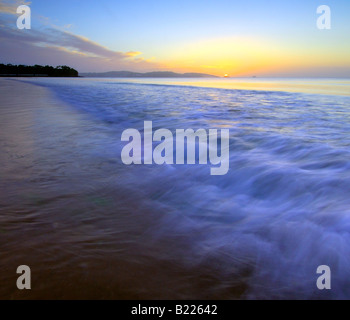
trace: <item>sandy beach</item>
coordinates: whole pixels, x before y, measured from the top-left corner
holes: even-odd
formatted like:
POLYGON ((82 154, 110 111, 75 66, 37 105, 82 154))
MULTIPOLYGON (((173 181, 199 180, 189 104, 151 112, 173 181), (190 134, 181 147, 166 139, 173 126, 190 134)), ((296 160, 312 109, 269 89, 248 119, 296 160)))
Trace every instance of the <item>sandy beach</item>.
POLYGON ((350 268, 346 259, 350 246, 348 233, 349 209, 349 97, 284 92, 243 90, 118 82, 112 79, 0 79, 0 174, 1 298, 8 299, 262 299, 280 298, 315 299, 349 297, 350 268), (225 176, 211 176, 208 165, 124 165, 121 160, 121 133, 128 128, 142 129, 145 120, 152 120, 155 128, 167 128, 173 132, 178 128, 230 128, 230 169, 225 176), (316 267, 329 264, 333 271, 332 291, 319 291, 316 286, 316 267), (16 288, 16 267, 27 264, 32 270, 32 290, 21 291, 16 288))
MULTIPOLYGON (((2 260, 0 298, 5 299, 139 299, 190 298, 194 296, 205 298, 209 294, 205 290, 201 293, 203 286, 217 286, 216 277, 195 266, 186 265, 184 252, 189 250, 186 236, 179 234, 163 235, 168 231, 154 232, 167 212, 166 208, 149 204, 144 195, 136 193, 123 182, 123 173, 116 165, 120 160, 120 150, 116 144, 119 138, 89 117, 60 101, 48 89, 15 80, 0 79, 1 106, 0 111, 1 126, 0 181, 0 224, 2 260), (22 292, 16 288, 17 267, 24 264, 30 266, 32 273, 32 290, 22 292)), ((221 295, 229 289, 224 288, 212 296, 221 295)))
MULTIPOLYGON (((115 178, 111 168, 116 157, 104 159, 98 144, 100 139, 108 140, 102 130, 89 137, 89 128, 96 126, 91 120, 56 99, 47 89, 18 81, 0 79, 1 108, 0 112, 1 126, 0 141, 1 145, 0 162, 1 189, 0 198, 1 208, 0 222, 2 262, 0 295, 2 299, 99 298, 138 298, 132 294, 128 293, 129 281, 137 282, 135 268, 119 256, 132 249, 127 243, 132 237, 129 232, 140 233, 138 226, 122 226, 109 221, 111 211, 118 212, 118 208, 114 209, 114 200, 124 204, 128 196, 122 191, 118 192, 111 187, 105 190, 107 184, 115 178), (18 266, 23 264, 30 266, 32 271, 33 290, 24 292, 17 290, 15 284, 18 276, 15 272, 18 266), (120 246, 108 244, 107 239, 118 233, 128 235, 120 246)), ((123 223, 120 216, 119 223, 123 223)))

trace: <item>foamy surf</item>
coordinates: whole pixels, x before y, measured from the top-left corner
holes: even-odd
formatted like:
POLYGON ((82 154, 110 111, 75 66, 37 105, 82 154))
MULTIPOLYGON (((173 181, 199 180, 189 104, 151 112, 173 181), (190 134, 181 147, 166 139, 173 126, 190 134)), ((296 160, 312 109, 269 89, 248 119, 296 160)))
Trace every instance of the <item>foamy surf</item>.
MULTIPOLYGON (((267 91, 233 90, 150 84, 118 83, 112 80, 87 80, 35 79, 30 81, 41 86, 34 86, 16 81, 1 81, 2 111, 2 158, 1 162, 3 251, 6 255, 6 269, 25 259, 42 281, 39 289, 31 291, 32 297, 71 297, 220 299, 255 298, 349 298, 350 204, 349 117, 350 97, 267 91), (124 144, 120 140, 122 131, 130 127, 142 130, 145 120, 152 120, 155 128, 230 128, 230 171, 224 176, 209 176, 206 166, 180 165, 125 166, 119 157, 124 144), (320 265, 329 265, 332 270, 332 291, 318 291, 316 269, 320 265)), ((11 282, 3 278, 2 296, 20 297, 20 293, 11 290, 11 282)))

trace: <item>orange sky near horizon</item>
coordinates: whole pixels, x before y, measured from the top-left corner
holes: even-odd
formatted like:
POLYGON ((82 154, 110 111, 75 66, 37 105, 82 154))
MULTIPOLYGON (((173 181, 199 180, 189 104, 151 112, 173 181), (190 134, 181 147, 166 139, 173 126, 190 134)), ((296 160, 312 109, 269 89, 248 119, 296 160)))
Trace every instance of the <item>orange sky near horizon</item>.
POLYGON ((199 72, 222 76, 226 74, 230 76, 251 76, 269 73, 271 75, 283 72, 288 73, 304 70, 316 70, 327 65, 334 67, 350 67, 349 48, 344 45, 344 50, 333 50, 329 47, 326 51, 316 47, 311 48, 294 47, 285 43, 275 43, 269 40, 267 41, 260 39, 245 37, 233 37, 229 38, 218 38, 192 43, 171 52, 167 52, 167 56, 161 57, 157 60, 164 70, 173 70, 179 72, 199 72))

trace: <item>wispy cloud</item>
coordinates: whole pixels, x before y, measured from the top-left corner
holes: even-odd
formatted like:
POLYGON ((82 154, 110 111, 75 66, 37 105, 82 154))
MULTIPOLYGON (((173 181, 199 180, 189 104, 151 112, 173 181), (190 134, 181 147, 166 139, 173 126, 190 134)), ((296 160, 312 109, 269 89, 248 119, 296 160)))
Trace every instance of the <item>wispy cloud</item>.
POLYGON ((17 7, 21 5, 30 5, 31 3, 32 2, 21 0, 11 0, 13 1, 0 0, 0 13, 16 14, 17 7))
POLYGON ((125 54, 129 57, 134 57, 142 54, 142 52, 136 51, 130 51, 125 54))
POLYGON ((49 23, 42 24, 40 28, 33 28, 29 30, 18 30, 12 20, 17 18, 16 9, 18 5, 31 3, 27 1, 6 1, 0 0, 0 21, 3 26, 0 30, 0 59, 2 63, 45 64, 69 64, 81 71, 102 71, 123 69, 127 68, 131 70, 140 69, 148 70, 157 69, 155 63, 147 60, 140 56, 143 52, 135 51, 124 52, 112 50, 102 45, 83 36, 72 33, 65 28, 60 28, 49 23))

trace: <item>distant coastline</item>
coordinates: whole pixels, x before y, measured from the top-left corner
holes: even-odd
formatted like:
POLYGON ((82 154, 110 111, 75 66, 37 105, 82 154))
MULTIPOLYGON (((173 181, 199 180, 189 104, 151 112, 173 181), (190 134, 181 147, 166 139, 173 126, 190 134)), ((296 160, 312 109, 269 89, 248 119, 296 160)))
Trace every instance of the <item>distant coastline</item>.
POLYGON ((100 77, 123 78, 220 78, 213 75, 202 73, 186 73, 182 74, 168 71, 152 72, 142 73, 126 71, 109 71, 111 72, 95 73, 81 73, 80 76, 85 77, 100 77))

